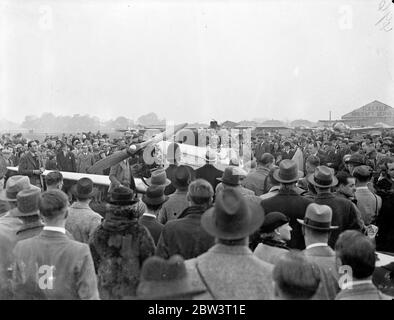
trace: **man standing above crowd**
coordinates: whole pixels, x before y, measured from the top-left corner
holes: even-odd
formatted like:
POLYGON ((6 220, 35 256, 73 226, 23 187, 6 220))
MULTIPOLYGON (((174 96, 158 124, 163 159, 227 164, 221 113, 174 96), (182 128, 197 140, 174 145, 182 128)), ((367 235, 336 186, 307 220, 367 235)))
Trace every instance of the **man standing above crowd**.
POLYGON ((29 177, 31 184, 36 186, 42 188, 41 178, 40 176, 45 170, 41 163, 37 153, 38 153, 38 146, 36 141, 33 140, 28 143, 28 152, 21 157, 18 169, 18 173, 21 175, 25 175, 29 177))
POLYGON ((82 173, 87 173, 89 168, 95 163, 95 160, 93 154, 89 152, 88 147, 85 143, 82 147, 82 151, 76 156, 76 164, 77 172, 82 173))

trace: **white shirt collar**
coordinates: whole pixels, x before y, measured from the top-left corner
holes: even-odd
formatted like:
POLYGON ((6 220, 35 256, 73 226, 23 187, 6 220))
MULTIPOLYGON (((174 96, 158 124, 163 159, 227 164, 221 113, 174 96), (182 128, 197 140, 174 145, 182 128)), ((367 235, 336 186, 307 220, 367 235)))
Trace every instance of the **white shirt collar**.
POLYGON ((143 213, 143 216, 151 217, 156 219, 156 215, 149 213, 143 213))
POLYGON ((61 227, 45 226, 44 225, 43 230, 51 231, 60 232, 64 234, 66 234, 66 232, 65 228, 61 227))
POLYGON ((369 190, 368 186, 362 186, 360 187, 356 187, 357 190, 369 190))
POLYGON ((347 289, 351 289, 353 286, 365 284, 373 284, 372 280, 359 280, 357 281, 349 281, 343 284, 341 288, 342 290, 347 289))
POLYGON ((326 243, 315 243, 313 244, 312 244, 306 247, 306 249, 308 249, 316 247, 326 247, 329 245, 326 243))

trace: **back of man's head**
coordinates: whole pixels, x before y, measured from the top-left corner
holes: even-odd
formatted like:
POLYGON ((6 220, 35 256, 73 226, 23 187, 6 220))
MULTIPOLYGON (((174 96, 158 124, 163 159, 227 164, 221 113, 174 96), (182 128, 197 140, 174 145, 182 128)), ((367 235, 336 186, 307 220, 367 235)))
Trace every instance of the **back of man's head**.
POLYGON ((374 272, 376 260, 375 253, 375 245, 369 238, 358 231, 354 230, 348 230, 341 233, 335 245, 336 257, 339 265, 351 267, 352 275, 355 279, 364 279, 370 277, 374 272))
POLYGON ((40 195, 39 204, 39 208, 41 216, 47 221, 55 221, 62 218, 66 211, 69 203, 67 195, 63 192, 59 190, 50 190, 45 192, 40 195))
POLYGON ((49 173, 48 174, 45 178, 45 180, 48 190, 53 189, 61 189, 61 188, 63 181, 63 175, 58 171, 53 171, 49 173))
POLYGON ((314 262, 309 261, 303 253, 299 251, 294 250, 284 254, 276 264, 273 270, 273 278, 275 282, 275 291, 278 296, 283 299, 295 300, 300 299, 309 299, 313 297, 319 286, 321 278, 318 266, 313 263, 314 262))
POLYGON ((268 166, 274 163, 274 158, 272 154, 268 153, 265 153, 261 155, 261 156, 258 160, 259 164, 264 166, 268 166))
POLYGON ((197 179, 190 184, 188 190, 188 199, 195 205, 210 205, 211 202, 214 194, 213 188, 211 184, 207 181, 203 179, 197 179))

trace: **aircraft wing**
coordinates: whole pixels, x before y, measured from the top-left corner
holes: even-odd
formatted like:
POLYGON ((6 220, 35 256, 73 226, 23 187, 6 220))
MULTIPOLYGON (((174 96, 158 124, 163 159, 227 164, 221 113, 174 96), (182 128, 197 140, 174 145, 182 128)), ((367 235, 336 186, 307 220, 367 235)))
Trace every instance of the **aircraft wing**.
MULTIPOLYGON (((90 178, 93 182, 96 185, 109 186, 111 182, 110 183, 109 177, 104 175, 90 174, 84 173, 66 172, 60 171, 63 176, 64 181, 65 180, 77 181, 80 179, 84 177, 90 178)), ((137 192, 141 193, 145 193, 147 188, 146 184, 142 181, 143 180, 138 178, 134 178, 137 190, 137 192)), ((18 171, 18 167, 7 167, 7 169, 16 172, 18 171)), ((43 174, 41 175, 45 176, 49 173, 53 171, 54 170, 45 170, 43 174)))

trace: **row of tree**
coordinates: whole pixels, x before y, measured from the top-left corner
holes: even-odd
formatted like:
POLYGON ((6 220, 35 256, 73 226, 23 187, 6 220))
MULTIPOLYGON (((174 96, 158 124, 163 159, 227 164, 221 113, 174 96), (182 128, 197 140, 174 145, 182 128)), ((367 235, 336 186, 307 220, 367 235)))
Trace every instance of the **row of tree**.
POLYGON ((20 127, 34 131, 51 132, 69 132, 92 131, 110 131, 118 129, 126 129, 137 125, 148 126, 165 124, 165 120, 160 120, 155 113, 149 113, 140 117, 135 121, 122 116, 106 121, 102 121, 97 117, 95 116, 75 114, 72 116, 57 116, 51 113, 44 113, 39 117, 31 115, 26 116, 20 127))

